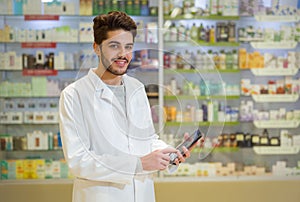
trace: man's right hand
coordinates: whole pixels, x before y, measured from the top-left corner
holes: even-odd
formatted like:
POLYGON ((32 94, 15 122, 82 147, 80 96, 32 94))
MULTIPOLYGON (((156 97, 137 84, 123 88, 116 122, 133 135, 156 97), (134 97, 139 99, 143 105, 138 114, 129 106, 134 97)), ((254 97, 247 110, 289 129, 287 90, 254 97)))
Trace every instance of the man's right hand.
POLYGON ((141 157, 142 167, 143 165, 143 170, 148 171, 159 170, 163 170, 167 168, 170 162, 170 153, 176 153, 182 158, 183 158, 179 151, 174 148, 170 147, 167 147, 167 148, 159 150, 156 150, 152 152, 145 156, 141 157))

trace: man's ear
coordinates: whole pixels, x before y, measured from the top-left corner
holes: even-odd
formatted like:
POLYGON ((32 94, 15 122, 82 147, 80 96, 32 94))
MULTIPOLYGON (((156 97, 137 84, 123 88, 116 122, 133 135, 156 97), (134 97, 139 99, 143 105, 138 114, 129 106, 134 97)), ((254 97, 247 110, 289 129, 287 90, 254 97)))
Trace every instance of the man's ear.
POLYGON ((94 42, 93 44, 93 48, 96 54, 99 55, 100 55, 100 46, 94 42))

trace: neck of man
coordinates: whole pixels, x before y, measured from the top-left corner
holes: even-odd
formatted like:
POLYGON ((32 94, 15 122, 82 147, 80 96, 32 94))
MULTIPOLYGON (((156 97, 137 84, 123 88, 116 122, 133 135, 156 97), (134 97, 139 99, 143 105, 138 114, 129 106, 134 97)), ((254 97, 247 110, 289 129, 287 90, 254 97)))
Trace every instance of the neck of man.
POLYGON ((105 84, 110 85, 121 85, 122 83, 122 76, 118 76, 113 74, 104 68, 101 68, 99 65, 98 67, 95 71, 95 72, 98 76, 105 84))

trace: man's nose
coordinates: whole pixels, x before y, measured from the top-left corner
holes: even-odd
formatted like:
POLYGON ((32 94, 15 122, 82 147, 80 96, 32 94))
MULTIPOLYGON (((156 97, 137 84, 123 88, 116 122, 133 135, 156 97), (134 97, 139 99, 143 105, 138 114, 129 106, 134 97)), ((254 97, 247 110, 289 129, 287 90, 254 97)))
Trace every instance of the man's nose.
POLYGON ((118 53, 118 57, 123 57, 127 54, 125 48, 125 47, 120 47, 118 53))

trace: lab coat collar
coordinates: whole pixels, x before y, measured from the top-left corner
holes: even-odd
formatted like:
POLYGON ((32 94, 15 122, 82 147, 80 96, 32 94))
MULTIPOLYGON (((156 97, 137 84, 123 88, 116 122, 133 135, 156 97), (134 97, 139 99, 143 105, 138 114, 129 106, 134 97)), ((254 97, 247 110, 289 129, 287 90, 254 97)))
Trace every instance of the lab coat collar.
MULTIPOLYGON (((107 85, 104 83, 94 71, 97 69, 95 68, 91 68, 88 73, 88 76, 91 80, 93 84, 96 91, 100 91, 104 89, 108 89, 107 85)), ((123 77, 124 85, 126 84, 126 79, 127 75, 126 74, 121 77, 123 77)))
MULTIPOLYGON (((99 77, 94 71, 97 68, 91 68, 88 73, 88 76, 92 82, 95 90, 95 92, 100 98, 108 100, 108 101, 114 105, 125 115, 125 112, 121 109, 123 109, 119 102, 113 102, 113 100, 115 95, 114 94, 108 87, 99 77)), ((125 81, 127 76, 125 75, 122 76, 123 78, 125 87, 127 82, 125 81)), ((126 97, 126 103, 127 101, 127 95, 126 97)), ((125 92, 126 94, 128 93, 126 92, 125 92)))

